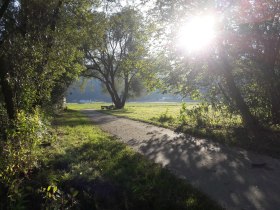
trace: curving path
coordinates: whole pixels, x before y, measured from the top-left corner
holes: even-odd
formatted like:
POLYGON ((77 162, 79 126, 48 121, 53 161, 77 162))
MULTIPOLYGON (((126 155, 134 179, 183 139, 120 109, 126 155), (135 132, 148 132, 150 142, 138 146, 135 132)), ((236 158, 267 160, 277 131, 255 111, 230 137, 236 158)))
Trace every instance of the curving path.
POLYGON ((89 116, 94 123, 101 127, 101 129, 118 137, 123 142, 127 144, 153 161, 161 164, 169 169, 178 176, 185 179, 194 186, 207 194, 227 209, 242 210, 275 210, 280 209, 280 160, 269 157, 256 154, 239 149, 232 148, 214 143, 209 140, 196 138, 189 136, 187 137, 182 134, 177 134, 171 130, 132 120, 104 114, 94 110, 83 110, 83 113, 89 116))

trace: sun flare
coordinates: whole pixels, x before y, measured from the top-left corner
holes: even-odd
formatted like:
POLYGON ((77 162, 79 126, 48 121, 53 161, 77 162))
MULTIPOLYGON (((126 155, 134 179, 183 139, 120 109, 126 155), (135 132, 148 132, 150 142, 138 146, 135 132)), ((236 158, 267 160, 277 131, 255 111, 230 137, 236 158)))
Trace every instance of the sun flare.
POLYGON ((195 52, 200 51, 208 47, 212 43, 216 33, 215 27, 216 23, 215 18, 212 16, 196 16, 189 21, 185 24, 179 29, 177 37, 177 44, 179 48, 185 51, 190 52, 195 52))

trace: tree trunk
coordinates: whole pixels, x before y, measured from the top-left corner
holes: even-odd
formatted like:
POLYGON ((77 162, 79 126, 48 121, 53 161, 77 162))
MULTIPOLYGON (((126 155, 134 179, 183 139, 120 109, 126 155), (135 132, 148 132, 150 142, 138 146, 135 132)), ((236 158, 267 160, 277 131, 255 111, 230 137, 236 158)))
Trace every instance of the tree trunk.
POLYGON ((16 110, 13 99, 13 92, 8 80, 7 75, 8 77, 8 66, 4 58, 0 58, 0 82, 2 94, 3 94, 6 111, 9 119, 15 119, 16 111, 16 110))
POLYGON ((113 102, 115 105, 117 101, 115 96, 108 81, 107 81, 103 84, 105 84, 106 88, 109 93, 111 97, 112 102, 113 102))
POLYGON ((106 88, 110 95, 113 103, 114 103, 116 109, 120 109, 124 107, 124 105, 117 92, 115 86, 114 88, 114 83, 111 82, 107 80, 104 82, 103 83, 105 84, 106 88))
POLYGON ((106 88, 110 95, 113 103, 114 103, 116 109, 122 109, 125 105, 128 93, 129 88, 129 84, 127 79, 125 79, 125 84, 124 93, 121 99, 116 89, 114 81, 111 81, 111 82, 107 79, 105 82, 101 81, 105 84, 106 88))
POLYGON ((262 70, 264 77, 265 81, 266 79, 266 83, 267 89, 266 87, 267 95, 269 98, 271 105, 271 111, 272 119, 271 119, 273 124, 280 124, 280 92, 279 94, 280 86, 279 77, 275 74, 274 67, 275 69, 274 64, 270 64, 272 65, 265 65, 265 66, 262 70))
MULTIPOLYGON (((271 97, 271 101, 272 105, 271 103, 272 109, 271 107, 272 117, 272 123, 275 124, 280 124, 280 99, 278 97, 274 96, 271 97)), ((278 90, 279 92, 279 89, 278 90)))
POLYGON ((116 109, 120 109, 124 108, 125 104, 126 103, 121 101, 119 102, 118 102, 114 104, 116 109))
POLYGON ((280 124, 280 93, 279 95, 280 87, 279 82, 276 78, 278 77, 272 78, 272 81, 271 81, 269 93, 270 97, 271 105, 272 123, 275 124, 280 124))
POLYGON ((278 61, 279 56, 280 44, 280 39, 279 34, 276 34, 277 40, 273 39, 272 39, 267 43, 265 51, 266 55, 267 55, 264 62, 264 68, 262 72, 263 72, 264 78, 266 80, 267 88, 267 96, 271 97, 270 98, 271 106, 272 124, 280 124, 280 94, 279 92, 280 88, 280 84, 279 77, 275 71, 276 65, 278 61))
POLYGON ((259 125, 257 120, 256 119, 251 113, 241 94, 240 89, 236 86, 232 72, 232 68, 227 59, 225 56, 222 56, 222 64, 223 62, 222 70, 229 92, 229 94, 235 104, 236 107, 240 112, 244 125, 248 130, 251 134, 256 134, 259 129, 259 125))
POLYGON ((121 103, 123 109, 123 106, 124 108, 127 98, 129 89, 129 85, 128 76, 126 76, 125 79, 125 83, 124 92, 122 98, 122 105, 121 103))

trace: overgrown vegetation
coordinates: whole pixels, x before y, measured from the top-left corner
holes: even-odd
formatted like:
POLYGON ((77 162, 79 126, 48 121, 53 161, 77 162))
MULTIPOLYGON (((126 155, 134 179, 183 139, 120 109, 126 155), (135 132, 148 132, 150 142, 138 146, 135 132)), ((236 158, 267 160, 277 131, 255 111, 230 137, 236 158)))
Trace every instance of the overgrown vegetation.
POLYGON ((46 142, 50 141, 52 137, 46 124, 43 120, 44 118, 40 115, 39 110, 34 110, 34 114, 29 114, 23 111, 17 113, 15 120, 10 125, 6 125, 7 127, 4 133, 7 136, 3 137, 6 141, 0 141, 0 189, 1 187, 0 196, 0 209, 21 209, 24 205, 27 194, 26 194, 24 185, 25 179, 29 179, 31 174, 38 168, 40 151, 39 146, 46 142))
MULTIPOLYGON (((34 145, 32 151, 36 156, 36 165, 32 165, 28 164, 28 170, 18 176, 16 180, 13 178, 13 185, 6 183, 6 187, 9 186, 9 190, 4 192, 1 190, 1 201, 3 201, 3 193, 8 193, 9 197, 9 201, 0 203, 2 210, 6 203, 12 209, 98 209, 192 209, 220 209, 217 205, 202 194, 183 181, 174 177, 170 172, 151 162, 133 151, 123 144, 118 142, 115 138, 111 137, 104 133, 96 127, 92 126, 89 120, 76 111, 69 110, 55 120, 53 132, 57 134, 57 139, 49 144, 34 145)), ((13 177, 13 174, 5 174, 9 176, 13 177)), ((13 170, 19 169, 15 166, 13 170)), ((34 130, 30 126, 28 129, 34 130)))

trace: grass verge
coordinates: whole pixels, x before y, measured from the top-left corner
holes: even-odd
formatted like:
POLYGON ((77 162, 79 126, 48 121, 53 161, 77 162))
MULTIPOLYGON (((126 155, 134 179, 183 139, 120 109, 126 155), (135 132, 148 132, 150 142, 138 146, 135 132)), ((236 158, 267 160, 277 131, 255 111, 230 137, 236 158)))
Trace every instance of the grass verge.
POLYGON ((254 139, 249 135, 243 127, 240 116, 236 115, 228 115, 224 116, 220 113, 212 110, 195 110, 195 105, 198 103, 187 103, 186 107, 188 111, 185 115, 186 123, 182 126, 180 119, 180 111, 182 107, 182 103, 127 103, 124 109, 116 110, 100 110, 100 105, 109 105, 102 103, 94 103, 90 104, 68 104, 69 108, 77 110, 86 109, 94 109, 102 111, 103 113, 110 114, 150 123, 156 125, 169 128, 198 137, 211 139, 218 142, 239 147, 259 153, 275 157, 280 159, 280 129, 268 129, 261 132, 261 136, 254 139))
POLYGON ((44 208, 53 209, 110 209, 114 210, 123 209, 213 209, 221 209, 217 204, 182 180, 175 177, 170 172, 156 164, 152 163, 141 155, 136 153, 126 146, 92 125, 89 119, 80 114, 78 111, 69 110, 56 119, 54 125, 57 135, 56 141, 42 149, 41 158, 41 167, 31 175, 30 180, 25 182, 27 191, 26 194, 26 201, 30 209, 40 209, 44 208))
MULTIPOLYGON (((131 102, 126 104, 125 108, 117 110, 100 110, 101 105, 112 105, 108 103, 102 103, 96 102, 98 103, 86 104, 68 104, 67 106, 71 109, 75 110, 90 109, 94 109, 102 111, 104 113, 111 114, 116 116, 125 117, 132 119, 138 120, 160 126, 165 127, 169 127, 176 128, 179 123, 178 118, 180 111, 181 107, 181 103, 137 103, 131 102), (166 116, 164 117, 164 113, 166 116)), ((188 106, 192 106, 197 103, 188 103, 188 106)))

